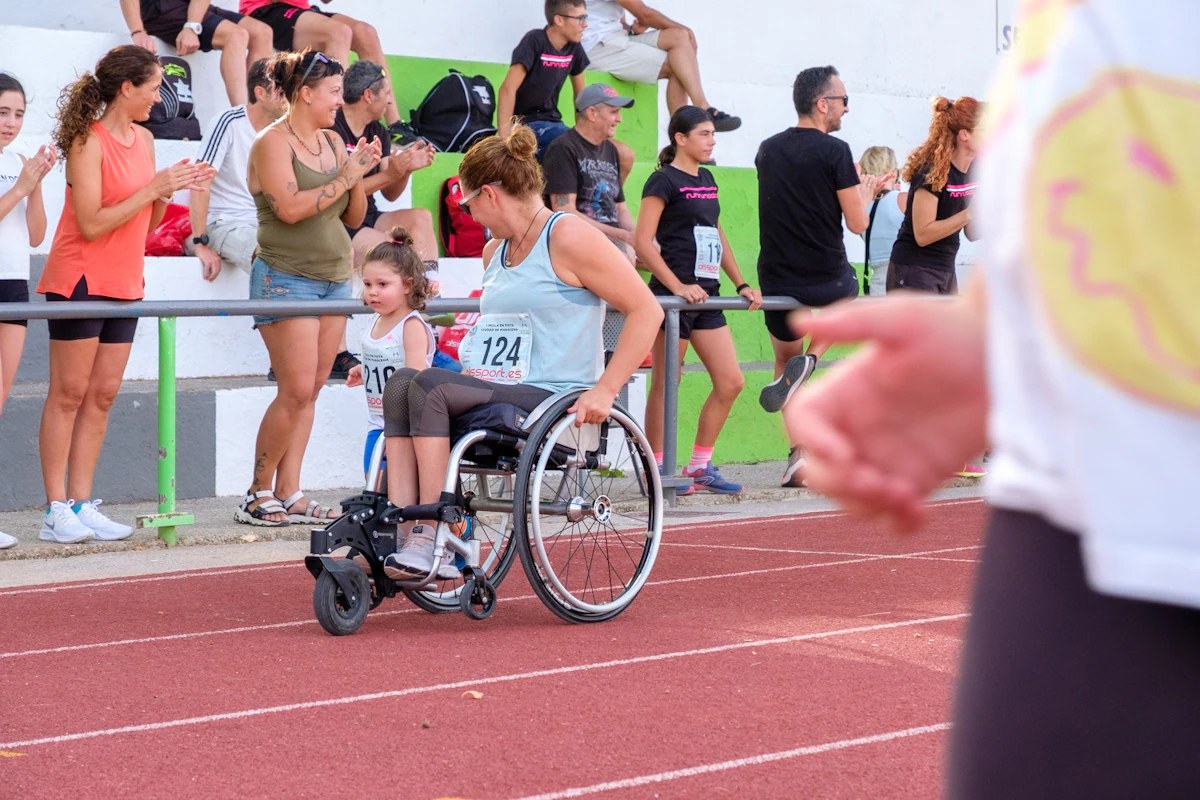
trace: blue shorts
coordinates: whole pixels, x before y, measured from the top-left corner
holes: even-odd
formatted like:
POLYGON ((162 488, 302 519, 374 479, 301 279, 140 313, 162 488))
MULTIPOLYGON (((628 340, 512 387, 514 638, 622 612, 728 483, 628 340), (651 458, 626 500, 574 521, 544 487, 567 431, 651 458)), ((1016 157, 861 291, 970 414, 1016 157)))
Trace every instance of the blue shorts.
MULTIPOLYGON (((383 433, 382 429, 370 429, 366 437, 364 451, 364 466, 363 468, 364 474, 369 472, 370 464, 374 449, 378 440, 383 433)), ((383 458, 386 463, 386 451, 383 458)))
POLYGON ((546 150, 553 141, 571 129, 560 121, 535 120, 525 124, 535 133, 538 143, 538 149, 536 155, 536 160, 541 163, 546 150))
MULTIPOLYGON (((353 298, 351 281, 334 282, 313 280, 274 269, 260 258, 255 258, 251 270, 249 300, 285 301, 326 300, 349 300, 353 298)), ((263 315, 254 315, 255 328, 283 320, 307 317, 279 317, 263 315)), ((316 319, 322 315, 306 315, 316 319)))

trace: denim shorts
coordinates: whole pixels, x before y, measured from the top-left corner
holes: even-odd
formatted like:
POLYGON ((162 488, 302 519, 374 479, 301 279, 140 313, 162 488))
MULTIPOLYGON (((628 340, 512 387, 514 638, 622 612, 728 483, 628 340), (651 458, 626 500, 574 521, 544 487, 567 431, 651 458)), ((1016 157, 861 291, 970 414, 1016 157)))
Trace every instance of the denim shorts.
MULTIPOLYGON (((250 279, 250 299, 274 301, 337 300, 353 300, 351 280, 339 282, 320 281, 302 277, 274 269, 260 258, 255 258, 250 279)), ((262 315, 254 315, 255 328, 282 320, 311 317, 320 318, 320 313, 298 317, 281 317, 262 315)))

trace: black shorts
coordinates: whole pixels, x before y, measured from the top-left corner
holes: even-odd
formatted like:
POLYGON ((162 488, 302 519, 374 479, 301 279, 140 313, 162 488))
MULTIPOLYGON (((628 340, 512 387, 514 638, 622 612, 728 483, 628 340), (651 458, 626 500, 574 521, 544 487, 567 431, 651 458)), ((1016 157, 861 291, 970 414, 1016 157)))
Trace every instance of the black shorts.
MULTIPOLYGON (((101 344, 127 344, 133 342, 139 318, 131 317, 96 319, 70 319, 48 320, 49 336, 50 340, 71 341, 99 338, 101 344)), ((129 302, 121 299, 88 294, 86 277, 81 277, 69 298, 53 292, 46 292, 46 302, 108 301, 129 302)))
POLYGON ((364 218, 363 224, 355 228, 344 226, 352 242, 358 232, 365 228, 374 228, 377 221, 383 214, 377 209, 373 211, 368 210, 364 218))
MULTIPOLYGON (((19 279, 0 280, 0 303, 28 303, 30 298, 28 286, 28 281, 19 279)), ((0 324, 7 324, 28 327, 28 320, 0 320, 0 324)))
POLYGON ((952 800, 996 800, 1014 798, 1200 798, 1200 761, 1194 757, 1200 729, 1200 610, 1121 598, 1097 593, 1088 584, 1082 560, 1080 538, 1032 514, 998 509, 991 518, 979 566, 966 635, 949 747, 947 799, 952 800))
MULTIPOLYGON (((701 310, 699 311, 684 311, 679 314, 679 335, 681 340, 689 340, 692 330, 713 330, 728 326, 722 310, 701 310)), ((655 296, 666 297, 676 296, 655 280, 650 287, 652 292, 655 296)), ((704 287, 710 297, 719 297, 719 287, 704 287)), ((659 329, 665 331, 666 326, 665 319, 659 329)))
POLYGON ((886 291, 905 289, 913 291, 943 295, 957 294, 958 290, 956 270, 912 265, 906 265, 889 262, 886 291))
MULTIPOLYGON (((809 308, 822 308, 843 300, 859 296, 860 288, 856 272, 851 267, 843 276, 833 281, 811 285, 763 288, 761 293, 765 296, 789 296, 809 308)), ((764 311, 764 321, 771 336, 782 342, 793 342, 803 338, 793 332, 788 323, 789 311, 764 311)))
POLYGON ((273 3, 251 12, 251 17, 267 24, 273 30, 273 42, 276 50, 285 51, 293 50, 294 29, 301 14, 311 12, 332 18, 334 14, 323 11, 314 5, 307 9, 281 3, 273 3))
MULTIPOLYGON (((146 32, 173 45, 187 20, 188 0, 141 0, 141 12, 146 32)), ((210 52, 213 48, 213 39, 217 26, 223 21, 229 21, 236 24, 244 17, 240 14, 211 4, 201 21, 202 30, 198 37, 201 52, 210 52)))

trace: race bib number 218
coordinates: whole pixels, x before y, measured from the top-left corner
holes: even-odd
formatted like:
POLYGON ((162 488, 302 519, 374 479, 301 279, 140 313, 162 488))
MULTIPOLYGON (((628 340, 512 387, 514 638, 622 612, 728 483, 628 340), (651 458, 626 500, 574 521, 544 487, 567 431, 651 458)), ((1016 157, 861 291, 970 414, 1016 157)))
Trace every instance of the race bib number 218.
POLYGON ((528 378, 533 339, 531 322, 528 314, 493 314, 482 316, 466 335, 460 347, 459 353, 465 374, 488 382, 507 385, 521 384, 528 378))

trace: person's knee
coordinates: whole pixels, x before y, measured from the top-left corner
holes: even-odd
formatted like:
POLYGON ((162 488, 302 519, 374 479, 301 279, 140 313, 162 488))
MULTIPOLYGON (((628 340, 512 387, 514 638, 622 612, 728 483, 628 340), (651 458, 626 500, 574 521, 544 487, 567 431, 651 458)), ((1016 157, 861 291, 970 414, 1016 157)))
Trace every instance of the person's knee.
POLYGON ((729 402, 734 402, 744 389, 745 383, 745 377, 739 372, 733 375, 725 377, 718 381, 714 381, 713 392, 720 398, 729 402))
POLYGON ((249 44, 249 49, 260 51, 273 49, 273 32, 268 25, 251 17, 244 17, 237 25, 246 32, 249 44))
POLYGON ((247 50, 250 42, 250 33, 245 29, 236 25, 230 25, 231 29, 225 38, 225 43, 217 49, 231 49, 235 52, 243 52, 247 50))
POLYGON ((407 367, 396 370, 387 381, 384 388, 383 407, 385 418, 407 418, 409 406, 409 391, 414 378, 419 374, 417 370, 407 367))
POLYGON ((74 413, 81 407, 87 395, 88 384, 86 380, 80 380, 64 381, 52 384, 52 388, 46 399, 46 404, 56 410, 69 413, 74 413))
POLYGON ((341 23, 334 23, 330 28, 327 34, 328 45, 328 49, 340 52, 347 52, 351 50, 353 38, 353 30, 348 26, 341 23))
POLYGON ((85 402, 91 407, 105 413, 109 412, 117 399, 122 381, 118 378, 111 380, 99 380, 91 382, 88 387, 85 402))
POLYGON ((352 49, 362 57, 366 55, 377 55, 381 50, 381 44, 375 26, 362 21, 356 21, 350 27, 352 38, 352 49))

